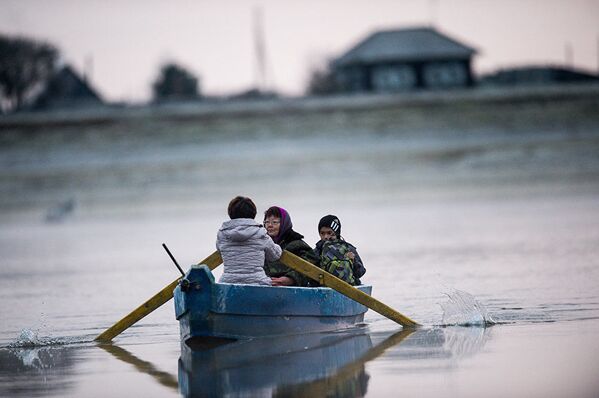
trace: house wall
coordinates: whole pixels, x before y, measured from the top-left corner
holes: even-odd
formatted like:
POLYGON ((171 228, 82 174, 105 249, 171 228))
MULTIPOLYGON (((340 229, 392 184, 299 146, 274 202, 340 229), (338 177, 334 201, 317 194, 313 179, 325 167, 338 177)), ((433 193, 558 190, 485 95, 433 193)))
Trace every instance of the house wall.
POLYGON ((342 91, 349 92, 358 92, 369 91, 368 86, 368 72, 366 67, 357 65, 358 66, 353 66, 337 68, 334 73, 336 81, 342 91))
POLYGON ((443 61, 439 62, 429 62, 423 65, 422 70, 423 86, 427 88, 448 88, 469 86, 471 83, 471 79, 468 64, 462 61, 443 61))
POLYGON ((391 91, 404 91, 414 89, 418 84, 418 69, 409 64, 390 64, 386 65, 381 65, 373 66, 370 77, 372 85, 372 91, 378 92, 391 91))
POLYGON ((336 79, 343 91, 350 92, 397 92, 421 89, 439 89, 472 86, 473 82, 470 64, 470 60, 438 60, 440 61, 417 62, 394 62, 373 64, 369 65, 364 64, 338 68, 335 73, 336 79))

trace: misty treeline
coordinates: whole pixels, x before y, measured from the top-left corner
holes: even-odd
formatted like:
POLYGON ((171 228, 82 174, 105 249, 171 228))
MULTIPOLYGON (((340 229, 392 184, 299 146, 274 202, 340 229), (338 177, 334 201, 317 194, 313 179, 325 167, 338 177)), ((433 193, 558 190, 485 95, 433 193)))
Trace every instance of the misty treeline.
MULTIPOLYGON (((2 113, 9 113, 25 109, 32 104, 35 100, 50 84, 52 78, 64 65, 60 52, 57 47, 48 42, 22 37, 15 37, 0 35, 0 109, 2 113)), ((156 80, 152 84, 154 101, 198 99, 200 95, 198 88, 198 79, 191 73, 184 68, 173 63, 169 63, 161 67, 156 80)))
POLYGON ((0 107, 4 113, 17 110, 23 107, 28 99, 41 91, 44 85, 56 70, 59 53, 56 47, 48 43, 20 37, 11 37, 0 35, 0 107))
MULTIPOLYGON (((48 85, 50 80, 64 65, 59 49, 54 45, 48 42, 19 36, 9 36, 0 34, 0 113, 10 113, 27 108, 44 90, 48 85)), ((197 100, 202 98, 197 77, 191 71, 173 62, 160 66, 157 76, 152 83, 153 102, 159 102, 177 100, 197 100)), ((316 68, 311 71, 305 94, 314 95, 324 95, 336 92, 337 88, 330 69, 328 66, 316 68)))

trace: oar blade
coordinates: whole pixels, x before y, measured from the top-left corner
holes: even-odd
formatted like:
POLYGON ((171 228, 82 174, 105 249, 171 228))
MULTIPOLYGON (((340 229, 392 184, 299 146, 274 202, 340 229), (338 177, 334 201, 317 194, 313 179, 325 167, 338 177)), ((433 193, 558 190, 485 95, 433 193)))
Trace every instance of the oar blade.
MULTIPOLYGON (((173 291, 181 278, 178 278, 172 282, 160 291, 112 326, 95 338, 95 341, 109 342, 115 337, 134 324, 170 300, 173 296, 173 291)), ((199 263, 201 264, 205 264, 212 270, 222 263, 222 258, 219 252, 216 251, 199 263)))
POLYGON ((329 287, 362 304, 376 312, 388 318, 405 327, 416 327, 421 325, 376 299, 361 291, 322 269, 285 250, 280 259, 285 265, 320 283, 325 286, 329 287))

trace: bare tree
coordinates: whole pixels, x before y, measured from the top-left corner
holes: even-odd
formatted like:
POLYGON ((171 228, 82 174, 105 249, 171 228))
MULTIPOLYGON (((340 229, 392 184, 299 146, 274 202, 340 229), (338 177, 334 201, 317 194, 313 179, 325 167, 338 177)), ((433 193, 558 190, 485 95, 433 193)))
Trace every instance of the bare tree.
POLYGON ((5 111, 12 111, 20 109, 24 104, 27 98, 36 90, 40 88, 55 71, 59 52, 53 45, 21 37, 12 37, 0 35, 0 97, 5 111))
POLYGON ((325 64, 327 65, 313 68, 311 72, 306 90, 306 94, 320 96, 333 94, 339 91, 339 86, 335 79, 334 73, 330 64, 325 64))
POLYGON ((182 67, 173 63, 169 63, 162 66, 158 78, 153 84, 153 88, 154 100, 158 101, 165 100, 175 100, 196 99, 199 97, 198 88, 198 79, 188 71, 182 67))

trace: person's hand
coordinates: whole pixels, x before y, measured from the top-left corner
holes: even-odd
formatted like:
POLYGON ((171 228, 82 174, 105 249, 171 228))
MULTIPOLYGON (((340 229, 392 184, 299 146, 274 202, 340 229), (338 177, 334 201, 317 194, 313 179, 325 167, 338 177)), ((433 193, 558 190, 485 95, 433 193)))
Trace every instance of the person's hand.
POLYGON ((345 254, 345 258, 346 257, 353 261, 355 258, 355 254, 352 252, 348 252, 345 254))
POLYGON ((290 286, 294 284, 294 280, 292 278, 285 276, 281 276, 283 277, 273 277, 271 278, 272 282, 272 286, 290 286))

